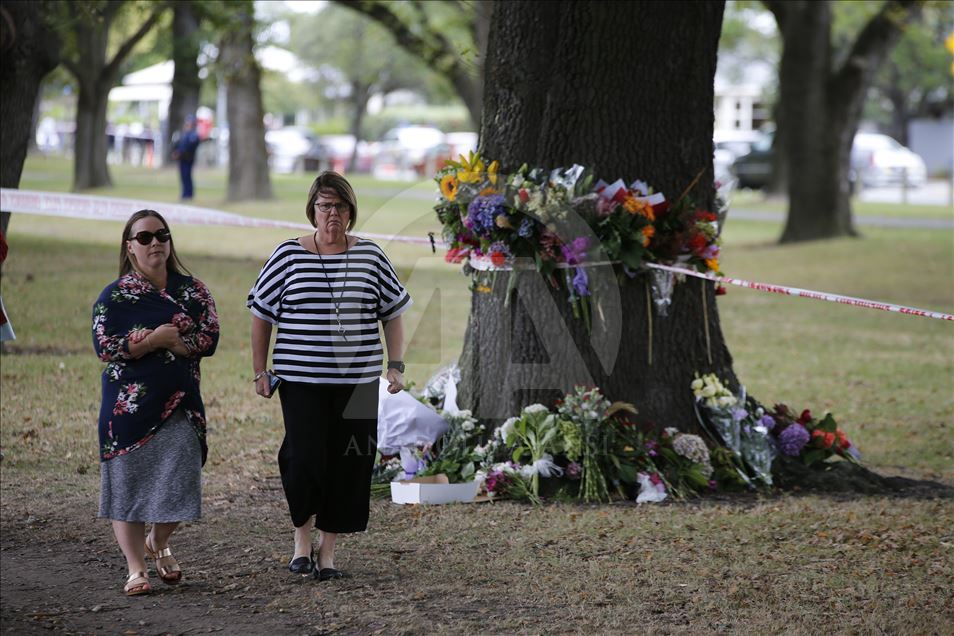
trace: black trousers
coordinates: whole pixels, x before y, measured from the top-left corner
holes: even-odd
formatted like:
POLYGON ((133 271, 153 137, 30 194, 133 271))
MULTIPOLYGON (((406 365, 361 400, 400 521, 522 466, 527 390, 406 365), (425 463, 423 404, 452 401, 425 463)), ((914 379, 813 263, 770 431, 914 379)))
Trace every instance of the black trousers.
POLYGON ((377 379, 369 383, 353 385, 311 384, 284 381, 279 388, 285 428, 285 436, 278 455, 281 478, 294 527, 305 525, 311 515, 316 515, 315 526, 322 531, 340 533, 365 531, 369 516, 371 475, 376 451, 378 384, 377 379))

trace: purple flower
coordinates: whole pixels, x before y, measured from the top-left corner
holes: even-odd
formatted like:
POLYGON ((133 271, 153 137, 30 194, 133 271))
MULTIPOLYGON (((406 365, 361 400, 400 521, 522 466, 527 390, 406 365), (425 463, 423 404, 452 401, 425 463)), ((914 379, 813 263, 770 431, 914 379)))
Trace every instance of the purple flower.
POLYGON ((576 480, 581 478, 582 472, 582 467, 579 463, 575 462, 571 462, 566 468, 564 473, 565 477, 572 480, 576 480))
POLYGON ((496 194, 478 196, 472 200, 468 207, 468 214, 463 221, 464 225, 480 236, 489 236, 496 228, 496 217, 506 213, 503 195, 496 194))
POLYGON ((768 414, 764 414, 758 422, 763 426, 769 431, 773 429, 776 423, 773 417, 768 414))
POLYGON ((790 456, 795 456, 799 455, 804 447, 810 441, 810 434, 806 428, 800 424, 794 423, 785 428, 779 435, 778 441, 781 452, 790 456))
POLYGON ((588 277, 584 268, 577 268, 576 273, 572 281, 574 289, 579 296, 590 296, 590 291, 588 288, 588 277))
POLYGON ((490 245, 488 249, 488 253, 500 252, 506 256, 511 256, 512 254, 508 246, 502 241, 496 241, 490 245))
POLYGON ((733 420, 738 421, 742 421, 747 415, 747 411, 743 408, 736 408, 732 410, 732 416, 733 420))
POLYGON ((524 218, 521 222, 518 229, 518 235, 523 238, 529 238, 532 236, 533 226, 533 221, 529 218, 524 218))
POLYGON ((587 237, 578 237, 569 244, 562 245, 561 248, 564 260, 571 265, 579 265, 585 261, 589 241, 587 237))

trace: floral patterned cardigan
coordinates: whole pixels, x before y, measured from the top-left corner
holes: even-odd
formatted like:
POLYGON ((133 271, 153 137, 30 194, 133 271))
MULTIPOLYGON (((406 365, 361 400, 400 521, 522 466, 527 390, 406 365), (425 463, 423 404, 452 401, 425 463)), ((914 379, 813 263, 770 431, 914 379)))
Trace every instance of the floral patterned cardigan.
POLYGON ((100 458, 104 461, 132 452, 147 443, 176 409, 181 406, 201 442, 203 465, 207 456, 205 412, 200 393, 200 358, 214 354, 219 336, 219 326, 214 301, 207 287, 200 280, 181 274, 169 273, 166 289, 159 291, 142 275, 135 271, 106 286, 93 307, 92 334, 96 353, 107 365, 102 375, 102 402, 99 420, 100 458), (135 330, 145 328, 153 329, 165 323, 175 324, 190 355, 180 357, 165 349, 158 349, 137 359, 130 356, 128 335, 135 330))

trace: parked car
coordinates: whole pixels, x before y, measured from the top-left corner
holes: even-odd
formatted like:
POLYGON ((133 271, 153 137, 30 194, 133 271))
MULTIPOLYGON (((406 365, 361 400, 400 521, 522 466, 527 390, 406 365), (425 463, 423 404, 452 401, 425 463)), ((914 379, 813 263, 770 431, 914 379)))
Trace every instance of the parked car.
POLYGON ((379 142, 373 172, 377 178, 413 179, 424 176, 428 176, 441 167, 451 156, 451 149, 443 132, 436 128, 425 126, 406 126, 389 130, 379 142))
POLYGON ((269 157, 269 165, 272 171, 280 173, 295 173, 304 169, 304 157, 312 147, 316 140, 315 135, 308 129, 300 127, 285 127, 280 129, 267 131, 264 136, 269 157))
POLYGON ((889 185, 900 185, 906 180, 908 185, 915 187, 923 186, 928 178, 925 164, 921 157, 887 135, 872 133, 859 133, 854 138, 852 152, 852 167, 859 176, 861 183, 866 187, 875 187, 889 185))
MULTIPOLYGON (((875 187, 889 185, 900 185, 906 179, 911 187, 921 187, 926 181, 927 173, 925 165, 921 158, 889 136, 875 133, 857 133, 852 144, 849 175, 852 191, 860 184, 866 187, 875 187)), ((739 180, 739 187, 764 188, 770 180, 773 154, 772 135, 768 134, 757 142, 749 153, 733 161, 732 170, 739 180)))
POLYGON ((750 151, 734 159, 731 165, 731 172, 738 180, 738 187, 758 189, 766 187, 771 179, 772 169, 773 147, 772 148, 773 134, 767 133, 752 144, 750 151))
POLYGON ((732 178, 732 165, 736 159, 749 153, 756 142, 760 140, 763 134, 757 131, 747 130, 716 130, 713 134, 714 155, 713 160, 715 181, 724 183, 732 178))

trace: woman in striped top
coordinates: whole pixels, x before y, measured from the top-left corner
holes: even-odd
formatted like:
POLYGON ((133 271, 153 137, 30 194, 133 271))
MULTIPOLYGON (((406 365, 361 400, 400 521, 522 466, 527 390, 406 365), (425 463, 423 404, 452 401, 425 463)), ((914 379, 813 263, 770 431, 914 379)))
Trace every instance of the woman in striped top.
POLYGON ((337 533, 364 531, 368 523, 371 473, 376 449, 378 382, 384 357, 377 323, 382 322, 388 354, 388 392, 396 393, 403 389, 403 332, 401 316, 413 303, 383 251, 371 241, 348 235, 357 220, 357 202, 351 185, 341 175, 330 171, 319 174, 310 189, 305 211, 316 232, 282 242, 267 260, 248 296, 247 305, 252 314, 252 353, 256 392, 266 398, 272 395, 271 380, 266 370, 272 327, 278 325, 272 359, 275 376, 282 380, 278 388, 286 433, 278 457, 281 478, 295 532, 295 550, 289 568, 292 572, 325 580, 343 576, 333 565, 337 533), (312 519, 320 534, 316 560, 310 533, 312 519))

